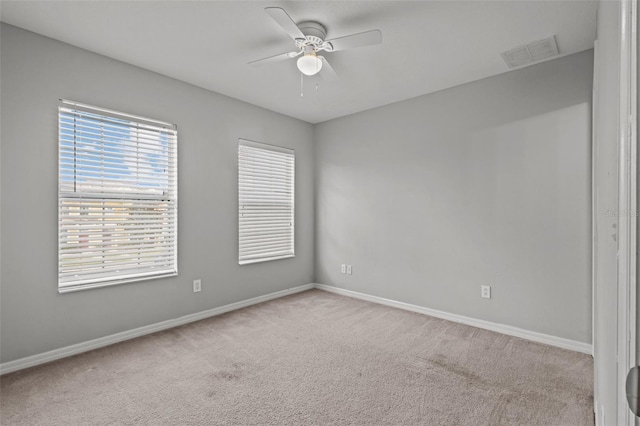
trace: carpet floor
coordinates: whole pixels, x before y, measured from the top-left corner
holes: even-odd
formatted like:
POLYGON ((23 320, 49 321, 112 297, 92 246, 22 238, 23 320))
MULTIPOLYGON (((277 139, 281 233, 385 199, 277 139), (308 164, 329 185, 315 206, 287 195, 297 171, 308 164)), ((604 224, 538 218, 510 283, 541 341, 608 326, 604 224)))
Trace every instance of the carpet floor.
POLYGON ((312 290, 6 375, 0 378, 0 423, 4 425, 525 425, 593 425, 593 362, 590 356, 418 314, 317 290, 312 290))

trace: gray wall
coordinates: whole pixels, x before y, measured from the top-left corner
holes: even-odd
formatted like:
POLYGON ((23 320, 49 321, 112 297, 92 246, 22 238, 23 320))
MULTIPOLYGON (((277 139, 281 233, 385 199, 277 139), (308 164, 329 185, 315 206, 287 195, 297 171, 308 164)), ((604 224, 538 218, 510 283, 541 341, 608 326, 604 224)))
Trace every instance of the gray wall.
POLYGON ((313 218, 314 214, 312 149, 313 127, 309 124, 240 102, 172 79, 3 24, 1 35, 1 103, 2 117, 1 140, 1 191, 2 219, 1 252, 0 361, 4 362, 284 289, 313 282, 313 218), (59 97, 175 123, 179 132, 179 276, 61 295, 57 293, 57 107, 59 97), (237 262, 237 143, 238 137, 290 147, 296 150, 296 258, 239 267, 237 262), (202 277, 202 292, 193 294, 191 280, 202 277))
POLYGON ((316 130, 316 281, 322 283, 443 311, 514 326, 582 342, 591 342, 591 172, 591 104, 593 53, 588 51, 317 125, 316 130), (480 285, 492 285, 492 300, 480 299, 480 285), (340 274, 340 264, 353 264, 353 276, 340 274))

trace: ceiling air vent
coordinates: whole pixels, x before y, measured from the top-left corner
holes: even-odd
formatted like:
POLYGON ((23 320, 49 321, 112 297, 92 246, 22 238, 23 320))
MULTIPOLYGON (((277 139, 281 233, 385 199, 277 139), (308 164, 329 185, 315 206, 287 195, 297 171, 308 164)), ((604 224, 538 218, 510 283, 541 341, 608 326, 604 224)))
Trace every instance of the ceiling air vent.
POLYGON ((502 53, 501 55, 510 68, 523 66, 544 60, 558 55, 559 52, 554 35, 548 38, 532 42, 502 53))

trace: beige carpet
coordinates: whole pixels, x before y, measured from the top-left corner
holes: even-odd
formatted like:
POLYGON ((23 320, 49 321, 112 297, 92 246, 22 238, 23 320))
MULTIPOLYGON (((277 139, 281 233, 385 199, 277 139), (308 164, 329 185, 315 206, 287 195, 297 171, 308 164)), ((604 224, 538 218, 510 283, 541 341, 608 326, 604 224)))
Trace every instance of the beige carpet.
POLYGON ((6 425, 457 425, 593 425, 593 382, 591 357, 463 325, 316 290, 312 290, 195 323, 0 377, 0 424, 6 425))

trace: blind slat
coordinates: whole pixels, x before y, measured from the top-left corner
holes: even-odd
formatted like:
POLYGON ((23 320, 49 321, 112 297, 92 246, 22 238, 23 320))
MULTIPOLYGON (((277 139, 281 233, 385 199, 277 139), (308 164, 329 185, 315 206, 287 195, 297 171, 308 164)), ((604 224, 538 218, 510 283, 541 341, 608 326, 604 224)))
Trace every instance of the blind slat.
POLYGON ((244 256, 254 254, 260 252, 276 252, 274 251, 282 252, 293 253, 290 248, 289 240, 285 240, 280 242, 273 242, 265 243, 260 245, 256 244, 249 247, 243 248, 242 252, 244 256))
POLYGON ((116 140, 110 141, 106 145, 98 134, 96 138, 92 138, 86 136, 64 137, 61 140, 60 148, 66 152, 97 152, 110 154, 112 156, 122 156, 126 154, 139 155, 160 155, 171 158, 175 153, 170 146, 165 146, 165 141, 158 141, 154 144, 150 142, 146 143, 141 141, 116 140), (117 147, 118 151, 112 149, 117 147))
MULTIPOLYGON (((258 229, 254 228, 248 228, 240 230, 240 235, 248 236, 252 235, 255 240, 259 240, 261 237, 272 236, 273 232, 270 228, 263 230, 258 229)), ((278 230, 282 232, 280 232, 275 235, 287 235, 291 234, 291 239, 293 235, 293 231, 291 227, 287 226, 288 227, 282 227, 278 230)))
POLYGON ((91 259, 104 260, 117 260, 129 257, 136 262, 140 261, 147 257, 154 259, 166 255, 170 255, 173 250, 173 246, 166 245, 163 247, 155 247, 122 249, 114 248, 103 250, 88 251, 68 254, 64 251, 61 255, 61 259, 66 263, 73 264, 78 261, 84 262, 83 258, 90 262, 91 259))
MULTIPOLYGON (((65 157, 61 159, 64 166, 69 168, 73 167, 77 164, 84 170, 99 170, 103 169, 120 173, 122 173, 127 166, 119 159, 114 157, 110 158, 99 156, 86 155, 81 158, 65 157)), ((148 164, 141 163, 136 165, 139 170, 148 174, 153 175, 159 172, 159 171, 166 172, 169 167, 165 164, 160 164, 152 165, 149 161, 148 164)))

